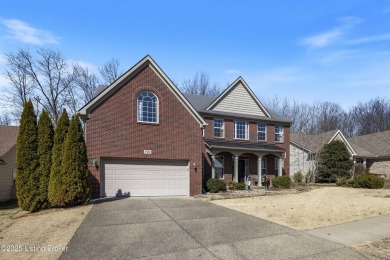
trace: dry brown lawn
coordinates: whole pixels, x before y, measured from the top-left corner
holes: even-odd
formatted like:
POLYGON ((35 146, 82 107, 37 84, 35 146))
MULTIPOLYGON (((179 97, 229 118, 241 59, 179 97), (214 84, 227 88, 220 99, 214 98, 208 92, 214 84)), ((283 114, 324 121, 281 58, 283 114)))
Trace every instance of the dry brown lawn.
POLYGON ((92 205, 87 205, 74 208, 64 209, 52 209, 46 210, 36 213, 28 213, 16 207, 4 208, 0 209, 0 246, 2 246, 0 254, 0 259, 58 259, 62 250, 66 250, 66 246, 89 211, 92 205), (15 252, 16 249, 21 250, 21 252, 15 252), (14 251, 12 252, 7 252, 6 249, 14 251))
MULTIPOLYGON (((305 230, 343 223, 377 216, 390 214, 390 189, 372 190, 335 187, 322 187, 299 193, 289 192, 282 192, 269 196, 236 199, 218 200, 212 201, 212 203, 264 219, 299 230, 305 230)), ((352 248, 368 256, 372 256, 378 259, 390 259, 390 237, 368 242, 353 246, 352 248)))
POLYGON ((367 218, 382 215, 390 214, 390 190, 381 189, 377 190, 360 189, 336 187, 325 187, 309 190, 311 191, 296 193, 282 193, 278 195, 247 198, 212 201, 212 203, 277 223, 283 225, 299 230, 305 230, 343 223, 367 218))

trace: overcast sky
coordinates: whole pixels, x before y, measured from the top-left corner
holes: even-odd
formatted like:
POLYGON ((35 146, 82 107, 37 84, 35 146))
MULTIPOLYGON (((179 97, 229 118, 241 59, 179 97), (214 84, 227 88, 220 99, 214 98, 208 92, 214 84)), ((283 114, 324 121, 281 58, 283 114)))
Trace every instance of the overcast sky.
MULTIPOLYGON (((266 100, 274 96, 287 97, 309 102, 316 100, 337 102, 346 109, 360 101, 364 102, 377 96, 386 98, 390 97, 390 1, 379 0, 327 1, 322 0, 276 1, 205 1, 200 0, 172 1, 121 1, 117 0, 93 1, 32 1, 4 0, 0 6, 0 72, 4 70, 5 63, 3 54, 25 48, 33 50, 37 47, 57 48, 65 57, 88 66, 94 70, 113 57, 120 60, 122 69, 126 70, 149 53, 170 78, 180 84, 198 72, 208 72, 211 81, 225 87, 227 83, 231 83, 241 75, 261 100, 266 100)), ((0 75, 0 92, 8 83, 0 75)))

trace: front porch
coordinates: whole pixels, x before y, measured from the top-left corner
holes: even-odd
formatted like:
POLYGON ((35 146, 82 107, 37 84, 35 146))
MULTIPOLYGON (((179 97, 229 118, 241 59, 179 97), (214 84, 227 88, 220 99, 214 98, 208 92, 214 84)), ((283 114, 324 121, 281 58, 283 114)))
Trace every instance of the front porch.
POLYGON ((285 150, 275 145, 253 143, 221 141, 210 140, 206 141, 207 153, 208 158, 206 158, 210 163, 209 167, 205 168, 205 172, 209 168, 211 174, 204 173, 204 178, 206 181, 210 178, 218 178, 222 179, 227 183, 232 181, 237 182, 246 182, 250 175, 253 185, 261 186, 261 178, 265 175, 271 179, 277 176, 282 176, 287 174, 284 171, 284 166, 285 150))

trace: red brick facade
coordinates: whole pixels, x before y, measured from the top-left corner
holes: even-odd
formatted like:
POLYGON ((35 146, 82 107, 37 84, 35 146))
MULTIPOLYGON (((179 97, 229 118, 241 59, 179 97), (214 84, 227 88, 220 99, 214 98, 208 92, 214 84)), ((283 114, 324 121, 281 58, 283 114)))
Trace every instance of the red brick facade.
MULTIPOLYGON (((207 124, 202 138, 201 120, 195 111, 190 112, 184 101, 176 94, 155 65, 150 63, 145 66, 133 71, 129 80, 117 88, 116 92, 104 96, 97 102, 82 109, 85 120, 86 140, 89 163, 88 167, 91 174, 92 196, 94 198, 103 196, 102 187, 103 180, 102 175, 104 162, 108 160, 119 159, 183 160, 189 162, 190 168, 190 183, 189 192, 191 196, 201 193, 206 181, 211 177, 211 160, 204 143, 204 139, 214 139, 213 117, 204 118, 207 124), (153 92, 158 97, 158 123, 137 123, 137 97, 140 92, 145 90, 153 92), (150 150, 152 154, 145 154, 144 150, 150 150), (91 163, 94 158, 96 162, 96 167, 91 163), (197 167, 193 167, 194 162, 197 167)), ((284 124, 284 143, 275 143, 274 137, 275 127, 274 123, 267 122, 267 140, 260 143, 273 144, 286 150, 286 156, 284 160, 284 175, 289 175, 289 149, 290 133, 288 124, 284 124)), ((253 142, 258 143, 257 136, 257 124, 261 121, 249 120, 249 140, 237 140, 233 139, 234 120, 230 118, 223 118, 225 123, 225 135, 224 140, 242 142, 253 142)), ((233 161, 232 154, 224 151, 224 174, 226 183, 233 180, 233 161)), ((257 157, 253 152, 239 155, 248 158, 249 164, 249 174, 257 176, 257 157)), ((275 161, 275 155, 267 153, 267 175, 274 175, 275 161)))
MULTIPOLYGON (((215 118, 224 119, 224 128, 225 134, 224 138, 215 138, 213 124, 214 126, 214 118, 210 117, 206 117, 205 120, 208 125, 205 129, 205 139, 214 139, 230 141, 243 142, 252 142, 269 144, 273 144, 287 151, 284 159, 283 174, 289 176, 290 160, 290 151, 289 147, 290 139, 290 126, 287 124, 281 124, 284 128, 284 142, 275 142, 275 123, 260 121, 249 120, 249 136, 249 140, 234 139, 234 120, 229 118, 217 117, 215 118), (267 136, 266 141, 257 141, 257 124, 261 122, 267 123, 267 136)), ((252 154, 244 154, 241 156, 249 158, 249 171, 250 175, 257 175, 257 157, 252 154)), ((275 155, 267 155, 267 174, 271 177, 275 175, 275 155)), ((229 154, 228 160, 225 160, 225 172, 228 176, 225 176, 225 181, 228 182, 232 181, 232 175, 233 171, 231 168, 232 163, 230 158, 232 154, 229 154)), ((207 159, 208 163, 210 163, 211 159, 207 159)), ((224 157, 227 156, 224 152, 223 155, 224 157)), ((242 121, 248 121, 248 120, 242 119, 242 121)), ((211 165, 210 170, 211 172, 211 165)))
MULTIPOLYGON (((202 183, 202 153, 205 149, 202 136, 202 131, 199 123, 158 76, 153 69, 148 66, 139 73, 116 92, 90 112, 90 117, 86 122, 86 139, 88 158, 97 160, 97 165, 100 166, 104 158, 137 158, 169 160, 183 160, 190 161, 191 165, 195 162, 197 166, 196 171, 192 166, 190 172, 190 196, 201 193, 202 183), (143 123, 137 123, 137 94, 143 90, 149 90, 157 95, 159 104, 159 123, 155 124, 143 123), (151 150, 153 154, 145 155, 143 150, 151 150)), ((101 180, 99 167, 94 167, 90 162, 89 169, 92 177, 92 197, 100 197, 101 180)))

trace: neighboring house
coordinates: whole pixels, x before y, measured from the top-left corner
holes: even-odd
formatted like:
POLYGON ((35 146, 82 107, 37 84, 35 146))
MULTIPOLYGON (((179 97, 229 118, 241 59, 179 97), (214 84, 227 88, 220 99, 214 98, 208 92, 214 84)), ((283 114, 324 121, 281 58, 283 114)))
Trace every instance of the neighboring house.
POLYGON ((241 77, 239 78, 217 97, 200 96, 183 94, 153 60, 149 55, 138 63, 84 106, 79 112, 85 124, 85 133, 92 184, 93 197, 118 196, 154 196, 177 195, 191 196, 202 193, 202 189, 209 178, 220 178, 228 182, 233 180, 243 182, 246 176, 252 175, 258 178, 262 173, 271 176, 289 174, 289 156, 290 126, 292 122, 264 107, 241 77))
POLYGON ((356 152, 356 156, 354 158, 356 163, 362 163, 364 167, 368 168, 370 172, 376 174, 389 178, 390 176, 390 130, 376 133, 349 138, 348 137, 348 141, 356 152))
POLYGON ((0 125, 0 201, 3 201, 12 199, 16 199, 16 194, 14 182, 15 178, 16 168, 16 144, 18 132, 18 126, 6 126, 0 125))
POLYGON ((346 146, 348 151, 352 157, 356 155, 355 151, 344 136, 340 130, 334 130, 322 133, 310 135, 300 134, 295 134, 291 133, 290 138, 290 176, 294 176, 294 174, 300 171, 305 176, 309 171, 312 172, 316 169, 316 162, 320 153, 320 152, 324 145, 329 143, 334 140, 341 140, 346 146))
POLYGON ((301 171, 304 175, 309 171, 314 171, 316 166, 315 164, 319 154, 324 145, 329 143, 334 140, 340 140, 344 142, 355 164, 356 163, 360 163, 371 172, 386 177, 390 177, 390 130, 382 132, 350 138, 345 138, 340 130, 335 130, 314 135, 291 134, 290 141, 290 176, 293 176, 296 172, 301 171))

